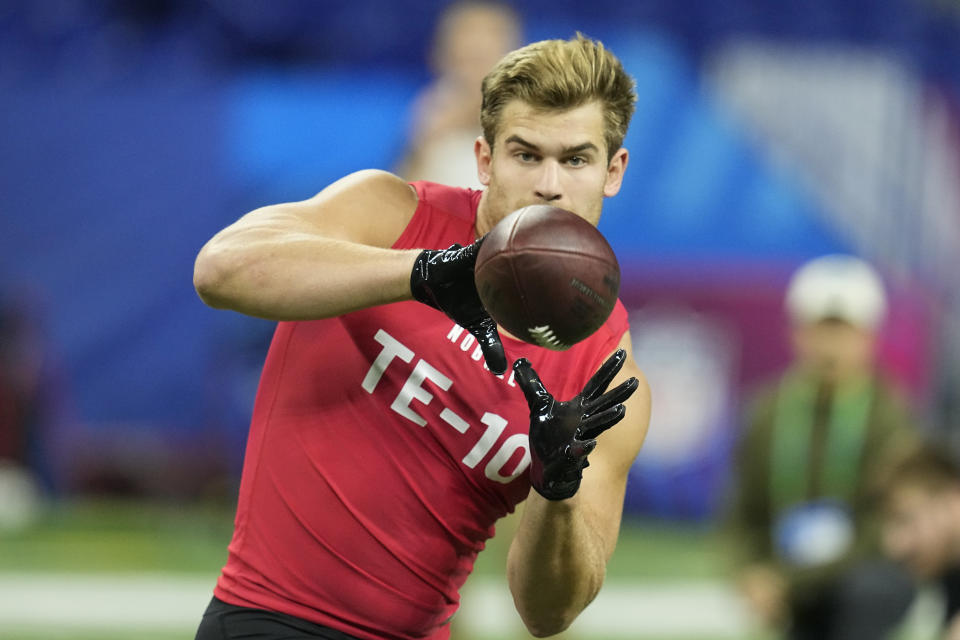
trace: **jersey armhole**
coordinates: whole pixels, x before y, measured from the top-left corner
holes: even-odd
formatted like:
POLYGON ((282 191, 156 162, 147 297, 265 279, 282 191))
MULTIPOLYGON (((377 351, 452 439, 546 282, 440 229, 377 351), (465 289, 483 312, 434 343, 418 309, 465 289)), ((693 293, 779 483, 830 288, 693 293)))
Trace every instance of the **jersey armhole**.
POLYGON ((609 319, 592 338, 593 342, 589 353, 582 353, 578 358, 579 362, 586 364, 586 369, 582 373, 579 380, 573 379, 568 382, 569 388, 563 390, 562 393, 571 397, 580 392, 587 382, 619 345, 621 339, 629 328, 628 315, 619 298, 609 319))
POLYGON ((413 215, 400 235, 390 247, 394 249, 398 249, 417 248, 412 241, 415 238, 419 237, 429 217, 425 213, 426 208, 430 206, 425 200, 421 189, 417 188, 416 183, 409 183, 409 186, 414 189, 417 196, 417 204, 413 215))
POLYGON ((603 329, 607 334, 604 340, 598 346, 599 360, 594 364, 593 371, 598 370, 603 363, 618 346, 625 333, 629 330, 629 321, 627 312, 621 301, 618 299, 607 324, 605 324, 603 329))
POLYGON ((473 211, 471 200, 476 197, 479 192, 463 188, 457 188, 426 181, 416 181, 408 184, 415 190, 418 199, 417 206, 411 219, 392 247, 396 249, 427 248, 417 246, 417 239, 426 238, 436 221, 434 216, 428 215, 428 208, 435 208, 443 211, 452 217, 457 218, 468 224, 472 224, 473 220, 469 215, 465 215, 465 211, 473 211))

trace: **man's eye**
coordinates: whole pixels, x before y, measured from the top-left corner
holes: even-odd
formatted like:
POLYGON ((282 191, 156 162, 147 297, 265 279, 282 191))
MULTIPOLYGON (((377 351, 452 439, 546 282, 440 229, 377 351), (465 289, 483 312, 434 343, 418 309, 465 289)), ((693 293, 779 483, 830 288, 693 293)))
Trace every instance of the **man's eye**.
POLYGON ((529 151, 517 151, 512 156, 521 162, 536 162, 538 158, 536 154, 529 151))
POLYGON ((574 156, 569 158, 567 162, 572 166, 576 167, 584 165, 587 162, 585 158, 581 156, 574 156))

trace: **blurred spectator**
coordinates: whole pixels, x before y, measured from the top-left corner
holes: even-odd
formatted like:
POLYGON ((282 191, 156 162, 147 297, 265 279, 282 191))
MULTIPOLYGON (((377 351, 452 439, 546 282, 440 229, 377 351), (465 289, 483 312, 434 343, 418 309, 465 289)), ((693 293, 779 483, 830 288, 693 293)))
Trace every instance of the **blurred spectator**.
POLYGON ((33 323, 28 320, 22 308, 5 300, 0 300, 0 458, 26 467, 30 458, 31 443, 34 438, 35 416, 38 409, 37 400, 42 358, 33 323))
POLYGON ((481 104, 481 83, 488 71, 507 53, 520 45, 521 27, 518 15, 506 4, 489 1, 466 1, 453 3, 440 17, 434 37, 429 62, 435 78, 418 96, 415 103, 408 150, 397 172, 408 180, 429 180, 451 185, 480 189, 473 149, 475 140, 481 133, 478 115, 481 104))
POLYGON ((884 548, 890 556, 908 568, 918 580, 937 584, 943 597, 945 640, 960 640, 960 464, 949 448, 932 442, 910 451, 890 473, 880 490, 884 507, 883 532, 884 548))
POLYGON ((45 452, 42 448, 45 431, 54 407, 45 351, 36 320, 26 305, 13 298, 0 297, 0 530, 18 529, 28 525, 36 514, 41 484, 51 484, 45 452))
POLYGON ((886 312, 886 298, 881 280, 868 264, 852 256, 821 256, 797 270, 789 284, 786 299, 795 357, 791 367, 770 387, 756 396, 740 444, 730 522, 738 559, 738 583, 751 609, 769 626, 785 629, 790 639, 878 639, 896 627, 912 600, 914 587, 906 575, 879 553, 878 514, 870 498, 896 452, 916 438, 905 400, 875 366, 876 335, 886 312))

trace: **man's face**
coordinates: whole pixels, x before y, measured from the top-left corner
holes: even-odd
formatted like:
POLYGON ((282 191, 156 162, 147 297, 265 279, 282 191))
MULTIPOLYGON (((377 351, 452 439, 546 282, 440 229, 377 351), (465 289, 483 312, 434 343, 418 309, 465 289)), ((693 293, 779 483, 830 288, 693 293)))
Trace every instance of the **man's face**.
POLYGON ((479 87, 485 75, 506 54, 521 44, 519 25, 510 11, 494 6, 463 6, 443 22, 434 54, 434 62, 440 75, 446 80, 457 84, 459 90, 468 90, 476 94, 474 101, 479 109, 480 101, 479 87))
POLYGON ((957 516, 957 506, 960 502, 960 493, 956 490, 932 491, 913 486, 895 487, 887 498, 883 524, 883 546, 888 555, 905 566, 918 578, 927 579, 937 576, 953 561, 957 545, 954 520, 957 516))
POLYGON ((483 138, 478 139, 475 147, 480 182, 487 187, 477 222, 478 235, 484 234, 506 215, 522 207, 534 204, 548 204, 572 211, 594 224, 598 223, 604 197, 615 195, 619 190, 628 157, 626 149, 619 149, 608 163, 604 133, 602 108, 596 101, 565 111, 540 111, 517 99, 506 104, 501 116, 500 127, 492 150, 483 138))
POLYGON ((825 320, 815 323, 796 325, 793 330, 793 344, 798 363, 805 370, 822 379, 835 382, 865 374, 871 370, 874 362, 875 338, 874 333, 839 320, 825 320))

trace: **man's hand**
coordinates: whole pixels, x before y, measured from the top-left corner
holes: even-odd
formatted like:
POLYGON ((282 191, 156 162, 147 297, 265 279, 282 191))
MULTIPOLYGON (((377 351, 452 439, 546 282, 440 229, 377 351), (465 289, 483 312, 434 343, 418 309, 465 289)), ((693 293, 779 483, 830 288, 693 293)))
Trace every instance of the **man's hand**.
POLYGON ((745 568, 739 578, 739 586, 748 607, 764 626, 771 628, 775 628, 781 625, 787 616, 787 583, 781 573, 771 566, 766 564, 756 564, 745 568))
POLYGON ((522 390, 530 408, 531 421, 529 435, 532 457, 530 472, 532 486, 542 496, 550 500, 562 500, 572 497, 579 489, 583 469, 589 465, 587 457, 596 446, 596 437, 623 419, 626 410, 622 404, 638 388, 639 380, 633 376, 612 390, 606 389, 626 360, 626 352, 619 348, 589 380, 580 394, 565 402, 559 402, 547 391, 528 360, 523 357, 514 364, 515 378, 522 390))
POLYGON ((507 364, 503 346, 495 323, 483 307, 476 289, 474 278, 474 267, 482 238, 466 247, 456 244, 444 250, 426 250, 420 253, 415 262, 411 275, 411 290, 416 300, 442 311, 455 322, 469 331, 477 339, 488 367, 495 375, 506 372, 507 364))

